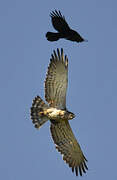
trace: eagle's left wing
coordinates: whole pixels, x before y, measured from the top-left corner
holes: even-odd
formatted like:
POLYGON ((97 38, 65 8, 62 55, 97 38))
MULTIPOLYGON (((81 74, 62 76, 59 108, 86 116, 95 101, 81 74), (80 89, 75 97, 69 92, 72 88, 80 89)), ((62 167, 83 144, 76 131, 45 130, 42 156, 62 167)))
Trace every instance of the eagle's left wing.
POLYGON ((68 121, 66 120, 67 121, 62 121, 58 123, 51 123, 51 127, 50 128, 53 140, 56 145, 57 150, 63 155, 63 159, 72 169, 72 171, 73 173, 75 169, 76 175, 77 177, 79 172, 82 177, 82 175, 83 171, 85 174, 87 169, 88 170, 86 163, 87 160, 86 160, 85 156, 84 156, 79 144, 78 143, 73 133, 68 121))

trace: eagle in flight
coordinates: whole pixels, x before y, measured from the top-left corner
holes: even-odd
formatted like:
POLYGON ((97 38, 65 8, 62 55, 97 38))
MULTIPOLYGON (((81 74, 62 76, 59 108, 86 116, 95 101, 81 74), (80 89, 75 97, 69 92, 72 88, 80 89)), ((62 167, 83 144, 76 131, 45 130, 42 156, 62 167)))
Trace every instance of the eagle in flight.
POLYGON ((50 62, 47 73, 45 83, 45 99, 47 102, 46 104, 39 96, 35 97, 32 104, 31 111, 31 118, 35 128, 39 129, 43 124, 49 120, 50 120, 50 129, 53 140, 56 145, 56 149, 63 155, 63 160, 72 168, 72 172, 76 171, 75 172, 77 177, 79 173, 82 177, 83 172, 84 174, 88 168, 86 164, 87 159, 85 157, 81 149, 79 144, 76 139, 73 133, 69 123, 69 120, 73 119, 75 116, 73 113, 68 111, 66 107, 66 94, 68 83, 68 59, 66 55, 64 57, 63 49, 59 50, 58 48, 57 51, 53 51, 53 53, 51 56, 50 62))
POLYGON ((56 10, 54 12, 53 10, 50 14, 51 19, 53 27, 54 27, 56 31, 59 31, 55 33, 56 32, 48 32, 46 33, 46 37, 48 41, 56 41, 60 39, 61 38, 65 38, 67 40, 76 41, 74 42, 79 42, 88 41, 86 40, 83 38, 82 38, 80 34, 69 27, 68 23, 66 21, 64 16, 62 16, 61 12, 56 10))

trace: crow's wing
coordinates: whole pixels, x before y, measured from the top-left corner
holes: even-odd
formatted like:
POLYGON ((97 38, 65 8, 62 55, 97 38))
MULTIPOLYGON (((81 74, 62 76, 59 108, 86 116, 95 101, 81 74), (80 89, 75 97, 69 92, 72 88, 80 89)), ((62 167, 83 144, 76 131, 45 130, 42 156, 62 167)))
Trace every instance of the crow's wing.
POLYGON ((51 18, 53 26, 58 32, 63 33, 67 33, 68 30, 69 32, 70 28, 66 21, 64 16, 62 16, 61 12, 56 10, 54 11, 51 12, 53 13, 50 13, 51 18))

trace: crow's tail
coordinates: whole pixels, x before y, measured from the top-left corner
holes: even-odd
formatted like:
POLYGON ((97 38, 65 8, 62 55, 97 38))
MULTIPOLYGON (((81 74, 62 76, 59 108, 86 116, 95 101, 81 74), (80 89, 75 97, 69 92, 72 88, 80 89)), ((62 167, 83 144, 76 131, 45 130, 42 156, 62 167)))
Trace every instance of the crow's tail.
POLYGON ((60 33, 47 32, 46 35, 47 40, 50 41, 55 41, 59 40, 60 36, 60 33))

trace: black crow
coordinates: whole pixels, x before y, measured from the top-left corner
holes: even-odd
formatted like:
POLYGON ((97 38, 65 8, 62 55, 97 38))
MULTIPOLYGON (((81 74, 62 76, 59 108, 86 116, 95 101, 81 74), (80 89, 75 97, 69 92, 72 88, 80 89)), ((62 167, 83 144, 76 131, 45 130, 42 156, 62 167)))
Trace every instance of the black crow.
POLYGON ((53 27, 59 32, 55 33, 53 32, 48 32, 46 33, 46 37, 48 41, 56 41, 60 39, 60 38, 64 38, 68 40, 79 42, 88 41, 84 39, 80 36, 80 34, 70 28, 66 21, 64 16, 62 15, 60 11, 54 10, 56 11, 52 11, 50 14, 51 19, 53 27))

